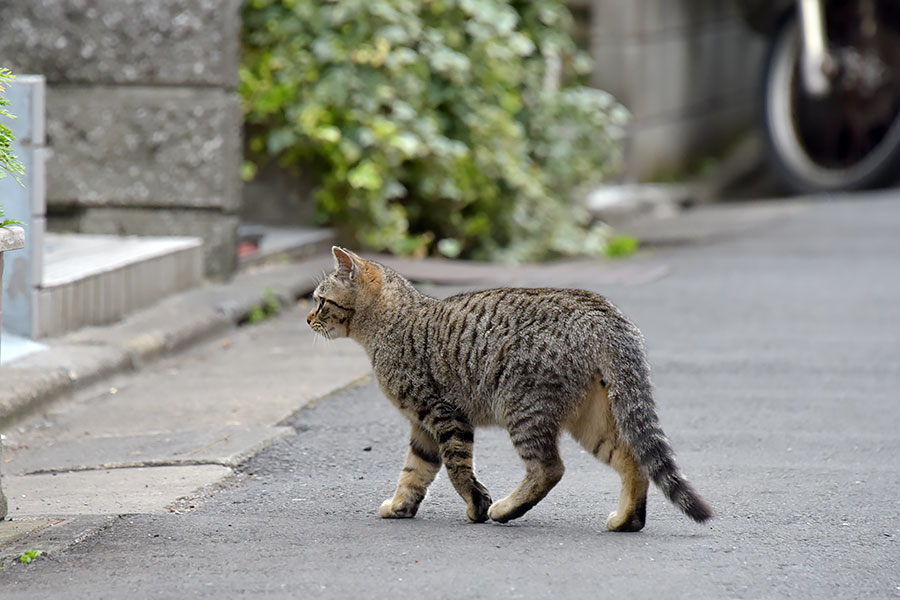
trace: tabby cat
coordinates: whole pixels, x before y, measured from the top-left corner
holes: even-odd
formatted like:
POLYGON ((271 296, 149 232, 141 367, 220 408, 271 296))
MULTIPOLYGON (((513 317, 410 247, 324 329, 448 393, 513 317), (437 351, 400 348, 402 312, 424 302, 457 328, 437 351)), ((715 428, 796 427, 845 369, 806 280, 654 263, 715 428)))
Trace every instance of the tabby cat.
POLYGON ((638 531, 645 525, 648 484, 651 478, 667 498, 692 519, 701 523, 712 517, 712 510, 680 472, 656 414, 641 332, 614 306, 603 297, 587 291, 568 289, 496 289, 463 294, 440 300, 423 295, 396 271, 335 246, 336 270, 320 283, 313 295, 316 305, 306 319, 314 331, 328 338, 351 337, 367 350, 383 394, 412 422, 409 449, 394 497, 381 504, 380 515, 386 518, 413 518, 442 464, 459 495, 466 501, 468 520, 505 522, 522 516, 547 495, 565 471, 558 449, 558 436, 564 428, 593 456, 615 468, 623 480, 618 507, 607 519, 607 528, 616 531, 638 531), (526 470, 524 479, 511 494, 495 503, 476 477, 472 466, 474 428, 497 424, 506 428, 526 470))

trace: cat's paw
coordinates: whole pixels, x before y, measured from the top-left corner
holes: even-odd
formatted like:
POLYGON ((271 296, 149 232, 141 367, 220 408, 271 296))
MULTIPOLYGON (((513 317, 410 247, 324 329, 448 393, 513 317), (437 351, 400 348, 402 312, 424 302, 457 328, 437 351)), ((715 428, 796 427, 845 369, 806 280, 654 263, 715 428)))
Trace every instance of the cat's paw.
POLYGON ((476 493, 473 497, 472 501, 467 508, 467 517, 470 522, 475 523, 482 523, 488 520, 489 517, 488 512, 492 502, 490 495, 485 491, 482 493, 476 493))
POLYGON ((488 515, 490 519, 497 522, 504 523, 511 519, 507 516, 510 512, 508 499, 503 499, 492 504, 488 510, 488 515))
POLYGON ((379 515, 383 518, 392 518, 396 519, 403 518, 411 518, 415 516, 418 506, 413 506, 402 502, 398 502, 392 498, 383 502, 379 510, 379 515))
POLYGON ((490 519, 500 523, 505 523, 509 521, 520 517, 533 507, 533 504, 523 503, 517 503, 508 497, 493 503, 488 510, 488 515, 490 519))
POLYGON ((609 514, 606 524, 607 530, 618 532, 636 532, 641 530, 644 526, 644 519, 639 518, 637 514, 627 514, 619 517, 618 511, 614 511, 609 514))

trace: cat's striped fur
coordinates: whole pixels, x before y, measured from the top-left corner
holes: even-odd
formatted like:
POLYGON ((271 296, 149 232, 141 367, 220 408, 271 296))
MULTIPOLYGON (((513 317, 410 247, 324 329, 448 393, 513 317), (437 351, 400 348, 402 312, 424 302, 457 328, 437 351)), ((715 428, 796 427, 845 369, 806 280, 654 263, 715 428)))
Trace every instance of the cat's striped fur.
POLYGON ((503 288, 464 294, 438 301, 420 293, 403 277, 390 269, 335 246, 336 270, 315 289, 316 306, 306 318, 313 329, 328 338, 351 336, 367 350, 382 391, 412 423, 409 450, 394 497, 382 504, 381 517, 413 517, 442 464, 455 488, 468 505, 467 516, 472 521, 494 520, 504 522, 521 516, 542 499, 563 476, 564 467, 558 451, 558 436, 565 428, 590 452, 619 472, 623 482, 618 508, 608 516, 607 528, 619 531, 637 531, 645 525, 648 482, 653 480, 668 499, 699 523, 712 517, 711 509, 681 474, 656 415, 641 333, 619 310, 603 297, 583 290, 503 288), (474 428, 487 425, 505 426, 527 470, 523 481, 509 496, 494 503, 471 469, 474 428))

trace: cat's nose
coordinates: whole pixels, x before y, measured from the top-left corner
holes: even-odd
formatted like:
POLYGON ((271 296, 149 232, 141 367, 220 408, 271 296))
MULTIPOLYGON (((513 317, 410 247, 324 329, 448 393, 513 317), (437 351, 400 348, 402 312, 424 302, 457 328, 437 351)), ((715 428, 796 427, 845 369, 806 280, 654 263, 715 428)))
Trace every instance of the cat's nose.
POLYGON ((311 312, 307 314, 307 319, 306 319, 308 324, 311 324, 312 316, 312 312, 311 312))

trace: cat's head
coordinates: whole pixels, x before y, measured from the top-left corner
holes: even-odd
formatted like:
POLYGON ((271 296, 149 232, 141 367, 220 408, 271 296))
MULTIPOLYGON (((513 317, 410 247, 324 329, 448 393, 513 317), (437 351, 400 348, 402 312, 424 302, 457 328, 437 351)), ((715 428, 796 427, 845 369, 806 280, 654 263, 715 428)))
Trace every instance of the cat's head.
POLYGON ((335 259, 335 270, 321 282, 313 293, 314 308, 308 313, 307 322, 314 331, 330 339, 349 337, 354 315, 361 306, 379 294, 383 278, 383 272, 379 265, 363 259, 349 250, 334 246, 332 252, 335 259))

